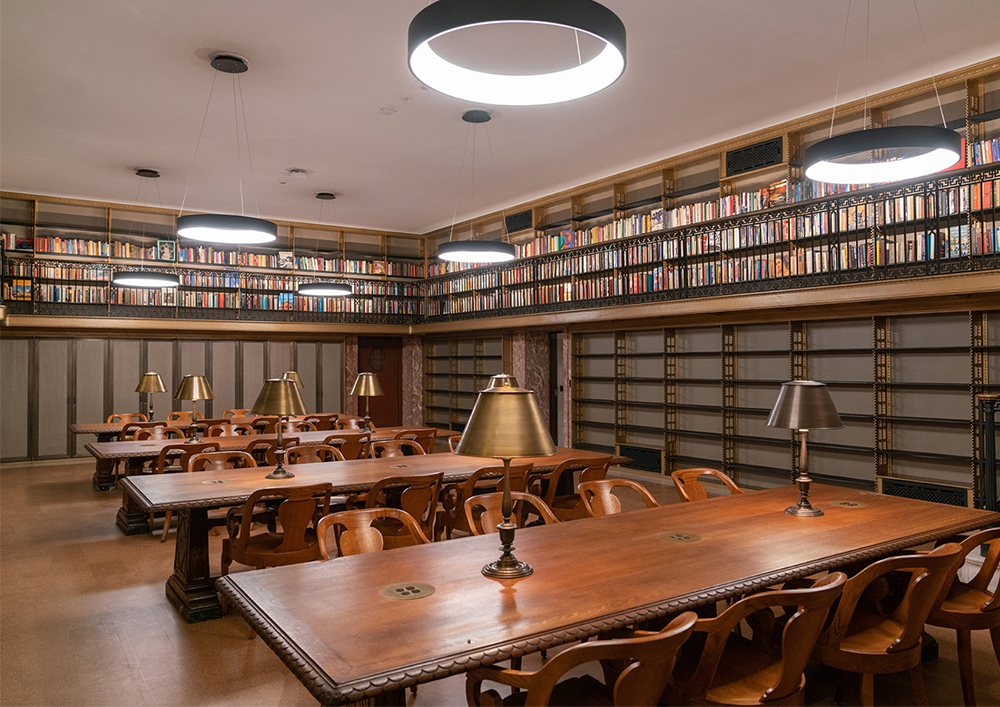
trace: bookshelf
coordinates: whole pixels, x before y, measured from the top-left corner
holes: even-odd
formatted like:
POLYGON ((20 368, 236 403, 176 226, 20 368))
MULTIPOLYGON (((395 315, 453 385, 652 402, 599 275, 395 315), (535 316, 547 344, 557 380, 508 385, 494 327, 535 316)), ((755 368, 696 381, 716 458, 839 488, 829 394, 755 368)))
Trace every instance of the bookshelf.
POLYGON ((424 346, 424 424, 444 430, 462 432, 479 392, 487 386, 491 377, 507 370, 504 359, 504 338, 467 338, 426 340, 424 346))

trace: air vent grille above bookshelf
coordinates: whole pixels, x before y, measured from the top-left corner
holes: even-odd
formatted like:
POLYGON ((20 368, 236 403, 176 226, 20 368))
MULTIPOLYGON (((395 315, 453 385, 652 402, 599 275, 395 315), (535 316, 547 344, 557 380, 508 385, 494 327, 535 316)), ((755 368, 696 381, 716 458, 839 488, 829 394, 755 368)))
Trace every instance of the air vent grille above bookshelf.
POLYGON ((963 507, 972 507, 971 489, 945 484, 879 476, 877 480, 877 489, 879 493, 963 507))
POLYGON ((782 138, 778 137, 773 139, 727 152, 725 156, 726 164, 726 176, 732 176, 770 166, 780 164, 783 159, 782 138))
POLYGON ((527 210, 518 213, 506 216, 505 221, 506 229, 507 233, 514 233, 531 228, 533 224, 532 219, 532 214, 531 210, 527 210))

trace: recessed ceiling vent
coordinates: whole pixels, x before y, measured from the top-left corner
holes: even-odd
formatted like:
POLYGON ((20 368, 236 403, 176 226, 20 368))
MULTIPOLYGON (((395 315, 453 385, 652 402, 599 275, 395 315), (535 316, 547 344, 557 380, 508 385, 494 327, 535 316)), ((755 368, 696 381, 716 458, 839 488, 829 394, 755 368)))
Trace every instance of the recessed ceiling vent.
POLYGON ((731 176, 783 163, 782 137, 778 137, 773 139, 726 152, 726 175, 731 176))

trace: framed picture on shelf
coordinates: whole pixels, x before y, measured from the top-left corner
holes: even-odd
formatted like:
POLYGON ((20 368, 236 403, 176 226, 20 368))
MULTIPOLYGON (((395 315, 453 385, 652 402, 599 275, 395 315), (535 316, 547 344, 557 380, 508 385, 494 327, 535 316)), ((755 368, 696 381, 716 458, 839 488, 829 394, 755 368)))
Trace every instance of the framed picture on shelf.
POLYGON ((277 258, 277 267, 283 269, 294 269, 294 253, 291 251, 278 251, 277 258))
POLYGON ((177 257, 176 241, 171 240, 157 240, 157 258, 160 260, 175 262, 177 257))
POLYGON ((372 261, 371 266, 371 274, 376 275, 386 275, 386 261, 372 261))

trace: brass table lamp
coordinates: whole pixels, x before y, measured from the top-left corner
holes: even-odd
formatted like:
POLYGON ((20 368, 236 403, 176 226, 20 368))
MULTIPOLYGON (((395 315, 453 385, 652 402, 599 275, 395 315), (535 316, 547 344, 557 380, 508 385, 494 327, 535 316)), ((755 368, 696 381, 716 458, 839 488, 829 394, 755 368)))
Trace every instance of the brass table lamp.
POLYGON ((516 525, 511 521, 512 507, 509 473, 511 459, 517 457, 550 456, 558 452, 542 418, 533 390, 519 388, 516 379, 506 374, 492 377, 488 388, 480 392, 460 441, 453 452, 462 455, 492 457, 502 459, 504 466, 504 477, 502 506, 503 520, 497 527, 500 533, 502 555, 495 561, 483 567, 482 573, 490 578, 511 579, 529 576, 534 571, 530 565, 517 559, 512 553, 516 525))
POLYGON ((800 498, 797 504, 786 509, 785 513, 796 516, 811 517, 825 515, 822 511, 811 506, 808 497, 809 487, 811 480, 808 475, 807 437, 809 429, 835 429, 844 427, 825 384, 813 381, 791 381, 783 384, 777 400, 766 425, 772 427, 798 430, 801 437, 799 475, 795 481, 799 485, 800 498))
POLYGON ((141 378, 135 390, 138 393, 146 393, 148 402, 147 406, 148 420, 155 420, 153 409, 152 393, 159 393, 167 391, 160 375, 155 372, 146 372, 141 378))
MULTIPOLYGON (((192 408, 193 412, 197 412, 196 404, 198 400, 210 400, 214 399, 214 393, 206 377, 202 375, 189 374, 184 376, 177 391, 174 396, 175 399, 192 401, 192 408)), ((193 423, 191 427, 192 433, 192 440, 197 439, 197 427, 193 423)))
POLYGON ((371 430, 371 423, 369 413, 369 409, 370 397, 384 395, 383 390, 375 373, 371 372, 360 372, 349 395, 365 397, 366 399, 364 430, 370 432, 371 430))
POLYGON ((289 415, 301 415, 306 414, 304 403, 293 380, 285 378, 266 380, 252 408, 252 412, 259 415, 278 415, 277 434, 277 448, 276 452, 277 462, 275 470, 264 477, 270 479, 287 479, 295 477, 292 473, 287 471, 284 466, 283 431, 285 417, 289 415))
POLYGON ((282 376, 283 379, 291 380, 295 382, 298 389, 303 389, 304 386, 298 373, 290 370, 285 372, 282 376))

